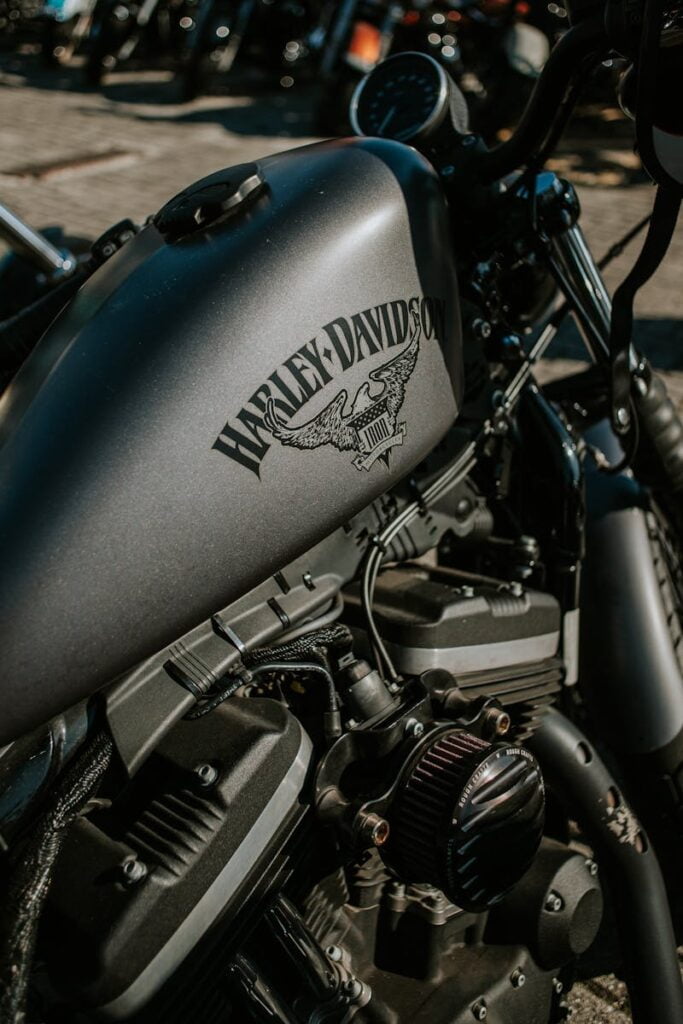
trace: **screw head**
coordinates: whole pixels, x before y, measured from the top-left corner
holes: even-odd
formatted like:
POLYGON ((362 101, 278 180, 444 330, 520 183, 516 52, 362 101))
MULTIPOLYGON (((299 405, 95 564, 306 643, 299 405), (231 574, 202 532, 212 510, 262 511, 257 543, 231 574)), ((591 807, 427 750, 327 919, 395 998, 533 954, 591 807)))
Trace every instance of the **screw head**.
POLYGON ((126 886, 133 886, 138 884, 147 876, 148 870, 146 864, 136 858, 130 858, 122 863, 121 870, 123 881, 126 886))
POLYGON ((472 329, 475 336, 483 340, 490 338, 492 331, 491 324, 486 320, 482 318, 476 318, 472 323, 472 329))
POLYGON ((415 718, 409 718, 406 722, 404 728, 404 736, 411 738, 419 738, 424 734, 425 728, 424 724, 415 718))
POLYGON ((564 906, 564 902, 560 894, 553 890, 552 889, 546 898, 544 906, 545 910, 552 913, 556 913, 562 910, 564 906))
POLYGON ((511 983, 514 988, 519 988, 523 987, 526 981, 526 977, 524 973, 521 968, 516 968, 512 973, 510 977, 511 983))
POLYGON ((327 947, 326 952, 327 957, 333 962, 339 962, 342 958, 342 951, 340 947, 335 945, 331 945, 327 947))
POLYGON ((345 994, 349 999, 354 1000, 359 998, 363 991, 362 983, 357 979, 350 979, 344 983, 343 988, 345 994))
POLYGON ((488 1015, 487 1005, 484 998, 479 999, 472 1005, 471 1010, 475 1020, 484 1021, 488 1015))
POLYGON ((213 785, 218 780, 218 772, 216 768, 207 763, 200 763, 193 770, 199 784, 203 787, 207 788, 213 785))
POLYGON ((554 991, 559 996, 563 991, 564 987, 562 982, 557 978, 553 978, 552 983, 554 991))
POLYGON ((459 592, 462 597, 469 598, 474 598, 474 588, 470 585, 463 585, 458 588, 459 592))
POLYGON ((624 406, 619 406, 616 410, 616 420, 619 425, 623 427, 629 426, 630 418, 630 414, 628 408, 624 406))
POLYGON ((598 875, 598 865, 593 859, 588 859, 585 861, 585 865, 590 875, 594 877, 598 875))
POLYGON ((456 505, 455 510, 456 519, 464 519, 469 515, 472 510, 472 503, 467 497, 461 497, 456 505))

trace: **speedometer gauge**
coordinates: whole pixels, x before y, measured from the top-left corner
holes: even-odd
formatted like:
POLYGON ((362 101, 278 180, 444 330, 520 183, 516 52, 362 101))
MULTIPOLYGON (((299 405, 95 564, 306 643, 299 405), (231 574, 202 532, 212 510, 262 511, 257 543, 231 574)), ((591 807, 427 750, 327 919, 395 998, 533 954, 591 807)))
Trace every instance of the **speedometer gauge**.
POLYGON ((356 135, 389 138, 414 145, 434 135, 444 120, 449 110, 449 79, 444 69, 430 56, 417 52, 396 54, 377 66, 359 85, 352 100, 350 112, 351 124, 356 135))

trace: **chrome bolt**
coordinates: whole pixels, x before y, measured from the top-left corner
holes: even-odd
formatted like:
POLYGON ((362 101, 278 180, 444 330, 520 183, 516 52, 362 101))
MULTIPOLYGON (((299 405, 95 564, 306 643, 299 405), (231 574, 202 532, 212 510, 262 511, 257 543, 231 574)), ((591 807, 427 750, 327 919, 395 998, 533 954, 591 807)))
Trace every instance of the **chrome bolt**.
POLYGON ((483 340, 490 338, 492 331, 491 324, 483 318, 477 318, 472 323, 472 330, 475 336, 483 340))
POLYGON ((406 722, 404 728, 404 736, 411 738, 419 738, 424 734, 425 728, 424 724, 415 718, 409 718, 406 722))
POLYGON ((121 869, 124 884, 128 886, 133 886, 138 884, 147 876, 148 870, 146 865, 141 861, 135 858, 131 858, 123 862, 121 869))
POLYGON ((523 987, 526 981, 526 977, 524 973, 521 968, 516 968, 511 975, 510 978, 511 983, 514 988, 519 988, 523 987))
POLYGON ((585 865, 590 875, 594 877, 598 874, 598 865, 593 859, 588 859, 585 861, 585 865))
POLYGON ((505 710, 498 708, 492 707, 487 709, 483 716, 482 725, 487 737, 503 736, 507 734, 511 726, 511 719, 509 714, 505 710))
POLYGON ((629 426, 630 418, 630 414, 628 409, 624 406, 619 406, 616 411, 616 419, 619 425, 623 427, 629 426))
POLYGON ((344 993, 348 999, 355 1000, 359 998, 363 991, 362 983, 356 979, 350 979, 344 983, 343 987, 344 993))
POLYGON ((479 1021, 483 1021, 487 1018, 488 1012, 486 1002, 482 997, 474 1003, 471 1008, 474 1018, 479 1021))
POLYGON ((554 991, 559 996, 563 991, 564 987, 562 982, 557 978, 553 978, 552 983, 554 991))
POLYGON ((216 768, 206 762, 198 765, 194 768, 194 773, 198 781, 201 786, 207 788, 215 784, 218 778, 218 772, 216 768))
POLYGON ((459 588, 459 592, 462 597, 469 598, 474 598, 474 588, 469 585, 464 585, 459 588))
POLYGON ((395 694, 399 692, 400 688, 398 684, 394 682, 390 682, 387 687, 390 693, 395 694))
POLYGON ((364 844, 379 847, 385 844, 390 835, 390 827, 388 821, 376 813, 372 812, 361 816, 358 832, 361 840, 364 844))
POLYGON ((520 582, 515 581, 510 583, 509 588, 511 594, 516 597, 522 597, 524 592, 524 588, 520 582))
POLYGON ((564 906, 564 902, 561 896, 552 889, 546 898, 545 905, 545 910, 552 913, 556 913, 562 910, 564 906))
POLYGON ((340 947, 335 945, 329 945, 326 950, 327 957, 333 962, 339 962, 342 958, 342 951, 340 947))

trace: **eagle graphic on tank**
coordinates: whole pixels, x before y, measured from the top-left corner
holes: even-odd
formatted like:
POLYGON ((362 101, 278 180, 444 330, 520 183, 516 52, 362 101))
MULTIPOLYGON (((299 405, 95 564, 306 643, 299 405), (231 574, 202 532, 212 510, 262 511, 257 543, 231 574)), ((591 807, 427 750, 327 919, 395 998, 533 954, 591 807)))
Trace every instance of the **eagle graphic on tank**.
POLYGON ((368 470, 380 457, 388 467, 391 448, 402 444, 406 430, 405 422, 397 423, 398 416, 404 401, 407 382, 414 370, 418 357, 421 328, 418 312, 411 310, 412 323, 409 343, 403 352, 369 373, 370 381, 382 385, 380 392, 372 395, 370 382, 364 382, 355 394, 349 413, 344 413, 349 399, 347 390, 343 389, 312 419, 297 427, 289 427, 278 415, 272 398, 268 398, 264 421, 271 434, 284 445, 306 450, 329 444, 341 451, 355 452, 353 464, 358 470, 368 470))

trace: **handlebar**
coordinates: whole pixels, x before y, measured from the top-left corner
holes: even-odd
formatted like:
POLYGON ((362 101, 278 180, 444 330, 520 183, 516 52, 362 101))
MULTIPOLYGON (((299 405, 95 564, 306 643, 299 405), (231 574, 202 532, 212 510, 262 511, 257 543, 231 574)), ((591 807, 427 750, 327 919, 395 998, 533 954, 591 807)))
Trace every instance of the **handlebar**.
POLYGON ((590 17, 569 29, 553 49, 538 80, 520 122, 511 138, 493 149, 477 153, 474 169, 478 179, 486 183, 502 179, 530 160, 547 138, 558 112, 575 82, 585 74, 587 64, 596 64, 610 50, 603 13, 590 17))

